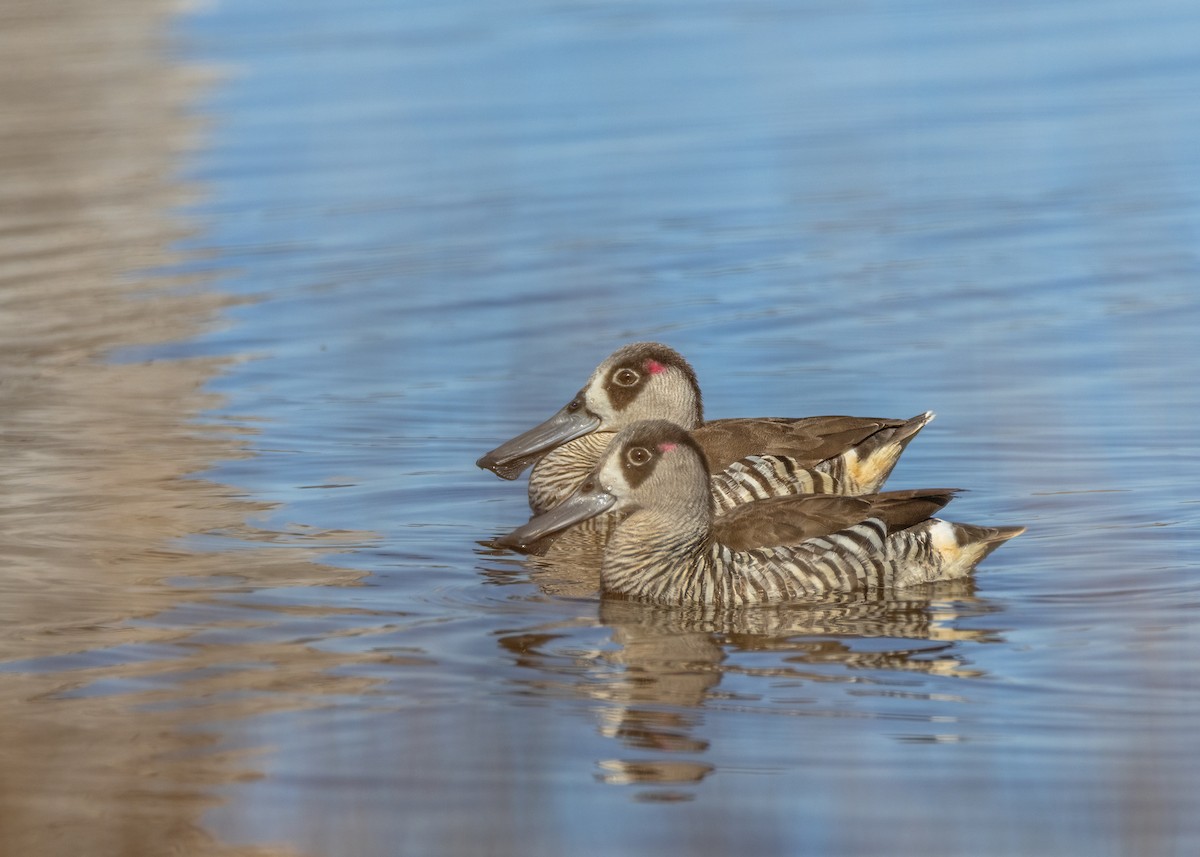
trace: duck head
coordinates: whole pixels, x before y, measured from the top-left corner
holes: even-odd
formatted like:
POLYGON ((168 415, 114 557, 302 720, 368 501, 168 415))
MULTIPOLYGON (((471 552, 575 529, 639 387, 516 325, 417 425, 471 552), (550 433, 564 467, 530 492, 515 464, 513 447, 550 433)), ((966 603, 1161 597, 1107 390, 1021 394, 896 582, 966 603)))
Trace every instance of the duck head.
POLYGON ((496 540, 496 546, 523 549, 545 537, 606 512, 630 515, 645 511, 655 512, 667 521, 711 523, 713 510, 708 471, 703 452, 686 429, 663 419, 636 422, 619 432, 590 476, 559 505, 530 519, 525 525, 496 540))
POLYGON ((507 441, 478 459, 477 466, 491 470, 504 479, 514 479, 547 452, 572 440, 595 431, 616 432, 641 420, 659 419, 671 421, 688 429, 696 428, 703 420, 702 400, 694 370, 677 351, 659 343, 634 343, 620 348, 599 365, 583 388, 562 408, 546 421, 507 441))

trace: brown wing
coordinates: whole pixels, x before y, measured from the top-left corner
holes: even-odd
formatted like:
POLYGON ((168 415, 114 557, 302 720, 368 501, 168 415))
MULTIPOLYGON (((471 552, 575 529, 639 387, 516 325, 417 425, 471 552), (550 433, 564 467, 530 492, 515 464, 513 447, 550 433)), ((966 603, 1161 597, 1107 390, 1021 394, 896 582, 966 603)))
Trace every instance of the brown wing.
POLYGON ((819 416, 803 418, 746 418, 724 419, 706 422, 692 432, 705 453, 711 473, 721 472, 734 462, 747 456, 765 454, 787 456, 795 459, 802 467, 814 465, 859 445, 883 429, 894 429, 906 425, 905 420, 843 416, 819 416))
POLYGON ((929 518, 949 502, 960 489, 916 489, 860 496, 805 495, 771 498, 740 505, 717 517, 713 529, 714 539, 734 550, 790 545, 836 532, 872 517, 883 519, 890 531, 905 529, 929 518))

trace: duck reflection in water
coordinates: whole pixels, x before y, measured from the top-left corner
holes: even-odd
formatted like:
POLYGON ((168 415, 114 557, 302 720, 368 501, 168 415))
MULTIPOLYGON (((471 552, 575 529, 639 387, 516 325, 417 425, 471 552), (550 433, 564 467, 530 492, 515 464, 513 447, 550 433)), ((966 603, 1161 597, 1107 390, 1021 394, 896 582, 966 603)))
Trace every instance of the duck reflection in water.
MULTIPOLYGON (((609 598, 600 601, 599 619, 607 638, 590 649, 581 646, 578 625, 541 626, 503 634, 498 642, 516 665, 533 674, 525 682, 525 692, 558 696, 565 692, 594 701, 599 733, 620 743, 626 750, 597 761, 597 777, 606 783, 648 787, 637 797, 649 800, 687 800, 691 794, 678 788, 701 780, 718 770, 709 758, 713 738, 706 733, 705 709, 770 711, 781 705, 793 712, 806 684, 852 683, 860 696, 876 685, 881 693, 890 693, 897 674, 968 679, 983 676, 962 651, 964 646, 1000 641, 997 630, 960 627, 962 619, 992 614, 997 608, 975 597, 971 579, 916 586, 900 599, 858 594, 831 597, 820 602, 737 608, 692 605, 680 607, 609 598), (727 675, 762 681, 762 692, 721 690, 720 685, 727 675)), ((826 710, 813 698, 804 712, 811 716, 843 716, 845 712, 826 710)), ((949 704, 942 690, 939 705, 949 704)))
MULTIPOLYGON (((798 496, 747 503, 717 517, 703 452, 684 428, 661 420, 631 425, 616 436, 589 477, 568 499, 497 542, 519 548, 564 533, 548 550, 525 559, 531 578, 551 594, 589 595, 601 588, 600 622, 611 628, 611 647, 574 653, 566 660, 551 653, 560 635, 551 627, 505 635, 500 642, 525 666, 544 674, 530 682, 546 688, 567 681, 572 688, 604 703, 599 712, 601 732, 634 750, 638 757, 599 760, 600 779, 616 784, 680 785, 709 776, 708 740, 697 733, 725 675, 767 676, 773 685, 828 681, 839 672, 902 672, 966 678, 975 674, 955 649, 964 641, 994 639, 992 632, 958 629, 954 622, 960 612, 986 612, 986 607, 971 603, 971 571, 980 560, 1023 528, 993 528, 949 523, 930 516, 953 498, 955 490, 902 491, 864 497, 798 496), (775 666, 750 668, 735 654, 775 651, 775 666), (892 638, 895 647, 855 645, 865 638, 892 638)), ((722 706, 763 706, 761 697, 745 698, 720 693, 722 706)), ((647 799, 686 799, 686 792, 654 791, 647 799)))

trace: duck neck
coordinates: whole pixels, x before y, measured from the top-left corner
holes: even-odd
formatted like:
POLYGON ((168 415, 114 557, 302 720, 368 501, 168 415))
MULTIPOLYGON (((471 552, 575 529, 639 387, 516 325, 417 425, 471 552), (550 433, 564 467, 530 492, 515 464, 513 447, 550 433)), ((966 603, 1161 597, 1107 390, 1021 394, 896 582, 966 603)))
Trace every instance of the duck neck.
POLYGON ((534 512, 543 512, 558 505, 584 481, 603 454, 614 434, 610 432, 597 431, 568 442, 550 451, 535 464, 529 478, 528 487, 529 504, 534 512))
POLYGON ((707 573, 712 563, 712 513, 698 514, 694 509, 690 515, 669 514, 654 510, 637 510, 619 523, 606 547, 601 576, 602 589, 606 592, 659 601, 674 601, 681 582, 699 572, 707 573))

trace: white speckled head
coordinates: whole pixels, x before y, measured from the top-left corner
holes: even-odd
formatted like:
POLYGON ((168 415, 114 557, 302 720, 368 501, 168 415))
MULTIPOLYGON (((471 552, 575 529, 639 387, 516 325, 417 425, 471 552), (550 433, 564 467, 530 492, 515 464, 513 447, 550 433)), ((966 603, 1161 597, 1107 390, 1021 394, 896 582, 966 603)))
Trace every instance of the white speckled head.
POLYGON ((688 432, 676 424, 659 420, 639 422, 618 433, 591 475, 558 505, 536 515, 523 526, 496 540, 497 546, 524 547, 551 534, 609 511, 631 513, 650 512, 671 522, 671 526, 688 526, 693 529, 712 525, 713 503, 706 461, 700 448, 688 432))
POLYGON ((712 496, 708 471, 703 452, 688 432, 676 424, 663 420, 639 421, 624 429, 614 438, 596 472, 596 478, 604 490, 616 498, 615 511, 658 510, 674 516, 694 516, 706 510, 711 514, 712 496))
POLYGON ((685 359, 670 347, 655 343, 634 343, 617 350, 596 369, 582 390, 549 419, 502 444, 481 457, 476 464, 506 479, 515 479, 529 466, 552 450, 593 432, 615 432, 641 419, 667 419, 691 430, 703 421, 701 396, 694 372, 685 359))
POLYGON ((667 420, 690 430, 696 428, 703 420, 702 398, 694 371, 688 362, 675 350, 658 343, 635 343, 620 348, 601 363, 592 375, 583 391, 587 409, 601 420, 601 431, 616 431, 642 420, 667 420))

